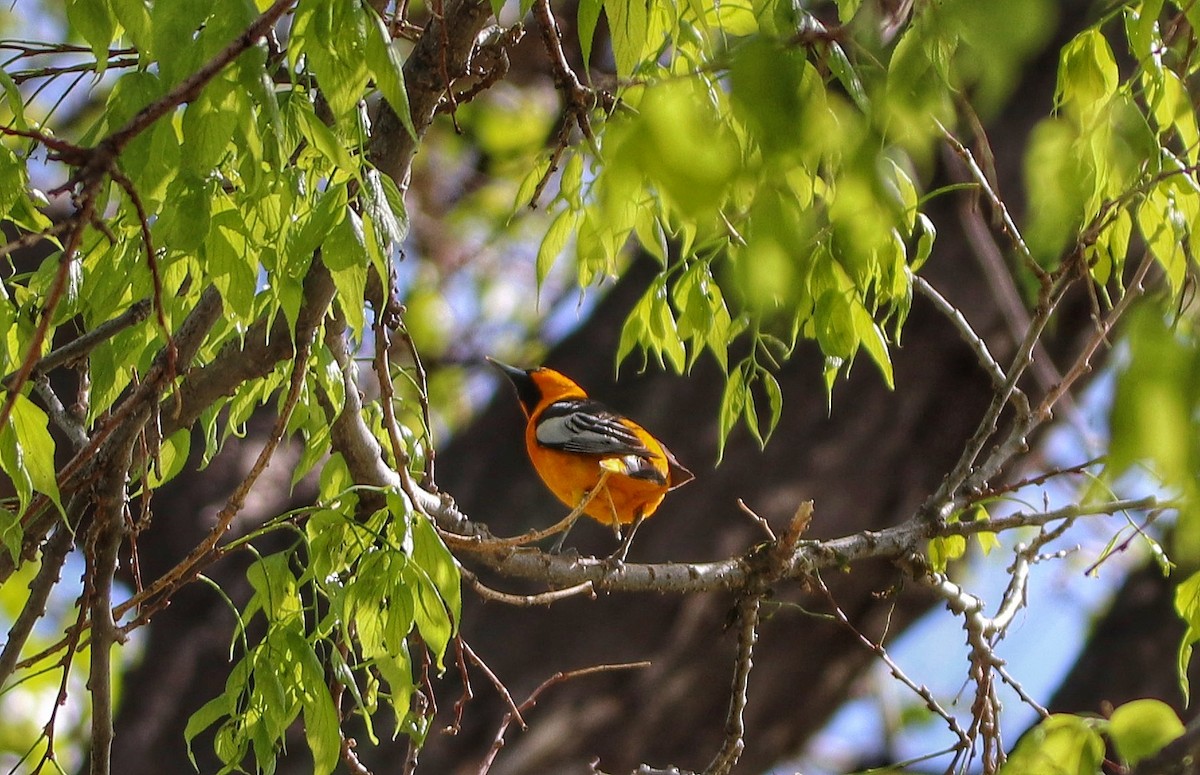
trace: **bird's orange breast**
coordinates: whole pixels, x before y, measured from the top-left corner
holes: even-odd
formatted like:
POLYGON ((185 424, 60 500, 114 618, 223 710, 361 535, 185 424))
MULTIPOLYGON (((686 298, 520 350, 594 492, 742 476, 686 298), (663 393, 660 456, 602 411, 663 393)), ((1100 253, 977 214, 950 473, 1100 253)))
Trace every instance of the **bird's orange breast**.
POLYGON ((629 424, 650 451, 649 457, 625 462, 621 457, 561 452, 541 445, 536 439, 536 423, 530 422, 526 429, 526 443, 534 467, 545 484, 557 498, 570 508, 575 508, 598 483, 605 467, 611 471, 602 489, 592 499, 582 513, 604 524, 629 524, 640 518, 649 517, 658 508, 670 486, 667 457, 661 444, 637 425, 629 424), (648 465, 659 474, 657 480, 646 475, 632 476, 622 472, 638 465, 643 468, 648 465))

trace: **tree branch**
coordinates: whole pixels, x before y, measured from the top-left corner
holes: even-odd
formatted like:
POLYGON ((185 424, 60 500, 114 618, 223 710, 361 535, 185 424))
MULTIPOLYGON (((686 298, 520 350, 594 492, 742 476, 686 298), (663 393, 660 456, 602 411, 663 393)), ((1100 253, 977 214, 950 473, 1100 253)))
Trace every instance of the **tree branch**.
POLYGON ((402 192, 406 191, 411 163, 421 138, 435 117, 439 103, 449 85, 441 74, 443 60, 451 79, 462 73, 480 32, 491 13, 490 3, 485 0, 449 0, 445 5, 443 19, 433 18, 425 27, 420 39, 404 65, 405 84, 408 93, 411 119, 417 135, 412 137, 389 104, 383 103, 376 121, 369 154, 371 164, 394 179, 402 192))

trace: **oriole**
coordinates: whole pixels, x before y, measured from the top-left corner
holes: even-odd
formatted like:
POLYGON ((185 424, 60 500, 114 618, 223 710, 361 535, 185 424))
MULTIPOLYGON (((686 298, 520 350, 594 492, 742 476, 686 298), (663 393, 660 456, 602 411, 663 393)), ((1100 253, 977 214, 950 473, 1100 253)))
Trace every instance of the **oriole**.
POLYGON ((622 526, 631 525, 615 557, 623 559, 637 526, 657 510, 667 492, 695 478, 658 439, 632 420, 589 398, 586 392, 570 378, 550 368, 520 369, 489 358, 512 381, 526 419, 525 444, 531 463, 552 494, 573 510, 590 497, 581 512, 600 522, 611 526, 619 533, 622 526))

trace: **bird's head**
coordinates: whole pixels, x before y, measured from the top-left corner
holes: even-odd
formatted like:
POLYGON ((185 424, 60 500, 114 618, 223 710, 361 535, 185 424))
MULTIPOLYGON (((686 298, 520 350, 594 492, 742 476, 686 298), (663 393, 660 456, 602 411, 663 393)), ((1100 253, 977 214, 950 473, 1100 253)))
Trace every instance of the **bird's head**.
POLYGON ((540 367, 532 369, 520 369, 489 357, 486 359, 504 373, 513 385, 524 412, 527 417, 533 414, 541 404, 570 398, 587 398, 586 392, 570 379, 559 372, 546 367, 540 367))

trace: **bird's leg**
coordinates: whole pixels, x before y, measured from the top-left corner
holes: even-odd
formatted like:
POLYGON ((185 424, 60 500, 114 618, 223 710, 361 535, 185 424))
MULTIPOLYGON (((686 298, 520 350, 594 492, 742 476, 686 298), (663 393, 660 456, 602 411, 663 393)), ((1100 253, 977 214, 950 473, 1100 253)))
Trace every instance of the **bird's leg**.
POLYGON ((614 563, 623 563, 630 547, 635 533, 644 520, 644 516, 640 511, 629 527, 629 528, 616 552, 615 552, 607 559, 614 563))
POLYGON ((563 519, 551 526, 541 530, 531 531, 523 535, 512 538, 493 539, 491 543, 500 546, 525 546, 561 532, 562 534, 552 551, 559 551, 567 533, 604 486, 611 473, 608 469, 602 469, 596 486, 585 492, 578 505, 563 519))
POLYGON ((607 493, 605 486, 607 480, 612 472, 606 468, 601 468, 600 476, 596 484, 589 490, 585 492, 579 503, 568 516, 555 525, 550 529, 551 533, 557 530, 561 530, 559 537, 550 549, 550 553, 556 554, 561 551, 568 533, 582 515, 584 511, 602 489, 607 493))
POLYGON ((554 554, 560 553, 564 545, 566 538, 581 514, 581 510, 577 509, 571 513, 575 517, 567 522, 559 534, 558 538, 549 549, 549 553, 554 554))

